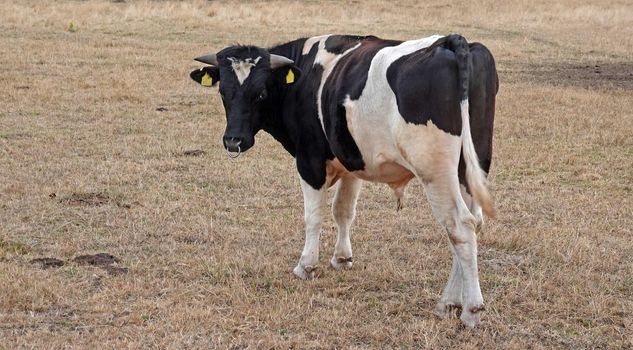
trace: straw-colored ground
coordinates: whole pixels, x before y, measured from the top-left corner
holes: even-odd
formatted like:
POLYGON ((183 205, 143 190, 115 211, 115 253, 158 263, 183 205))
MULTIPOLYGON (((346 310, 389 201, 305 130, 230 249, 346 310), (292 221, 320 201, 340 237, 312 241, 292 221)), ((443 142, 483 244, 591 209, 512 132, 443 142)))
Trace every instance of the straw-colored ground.
MULTIPOLYGON (((630 1, 473 1, 454 2, 420 1, 201 2, 85 1, 1 1, 0 13, 0 348, 361 348, 630 348, 633 344, 633 63, 633 6, 630 1), (406 209, 398 213, 390 190, 385 185, 365 184, 353 233, 355 268, 341 273, 325 267, 316 281, 302 282, 291 275, 303 244, 302 199, 292 160, 270 136, 260 134, 254 149, 236 161, 229 161, 220 145, 225 119, 216 90, 202 89, 189 79, 188 72, 198 66, 191 58, 238 42, 267 45, 322 33, 352 33, 406 39, 454 31, 486 44, 496 55, 501 83, 495 129, 495 150, 491 180, 498 213, 480 237, 480 277, 487 308, 480 329, 463 330, 458 319, 439 320, 431 313, 450 272, 450 256, 446 239, 429 212, 421 185, 410 186, 406 209), (109 270, 71 261, 77 256, 101 252, 113 254, 121 261, 109 270), (43 257, 60 258, 65 266, 44 268, 30 260, 43 257), (199 149, 206 153, 195 156, 183 152, 199 149)), ((326 267, 333 248, 335 228, 329 217, 323 231, 321 265, 326 267)))

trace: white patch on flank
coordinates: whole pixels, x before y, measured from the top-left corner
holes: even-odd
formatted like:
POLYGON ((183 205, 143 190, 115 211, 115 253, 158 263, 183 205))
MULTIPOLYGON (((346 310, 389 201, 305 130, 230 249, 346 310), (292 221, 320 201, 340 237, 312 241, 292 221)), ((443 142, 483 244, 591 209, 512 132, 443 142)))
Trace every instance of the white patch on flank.
POLYGON ((260 61, 261 57, 254 58, 248 58, 244 60, 239 60, 234 57, 229 57, 228 60, 231 61, 232 68, 237 77, 239 84, 242 85, 243 83, 249 76, 252 68, 260 61))
MULTIPOLYGON (((398 143, 404 129, 411 129, 411 135, 421 140, 426 146, 417 144, 422 155, 426 150, 435 148, 431 141, 438 137, 445 137, 453 138, 458 141, 460 137, 447 134, 428 123, 424 125, 417 125, 407 124, 399 112, 395 95, 388 83, 386 74, 387 70, 392 63, 401 57, 429 46, 442 37, 436 34, 435 36, 404 42, 397 46, 383 48, 373 57, 369 70, 366 85, 358 100, 351 100, 348 95, 344 103, 348 128, 362 155, 365 163, 365 170, 353 174, 367 180, 406 185, 412 174, 421 175, 416 173, 414 166, 404 158, 398 143)), ((415 141, 402 138, 402 143, 415 141)), ((321 103, 319 103, 319 113, 321 110, 321 103)))

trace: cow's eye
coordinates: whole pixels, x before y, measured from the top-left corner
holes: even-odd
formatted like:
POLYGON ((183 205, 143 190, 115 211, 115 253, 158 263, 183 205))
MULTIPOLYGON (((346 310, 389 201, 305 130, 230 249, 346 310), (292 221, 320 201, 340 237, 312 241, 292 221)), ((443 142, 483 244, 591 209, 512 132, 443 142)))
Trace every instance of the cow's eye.
POLYGON ((267 95, 267 91, 265 89, 263 90, 262 91, 257 98, 257 101, 262 101, 266 99, 267 95))

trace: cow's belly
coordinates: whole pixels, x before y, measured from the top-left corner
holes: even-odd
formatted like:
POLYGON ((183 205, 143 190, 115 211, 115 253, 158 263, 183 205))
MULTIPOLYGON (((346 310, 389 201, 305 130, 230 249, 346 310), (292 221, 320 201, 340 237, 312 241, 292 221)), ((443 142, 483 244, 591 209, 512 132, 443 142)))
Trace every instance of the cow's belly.
POLYGON ((365 168, 362 170, 352 172, 353 175, 364 180, 368 181, 386 183, 390 183, 402 181, 403 179, 412 177, 413 175, 410 171, 398 162, 397 157, 383 152, 372 154, 366 152, 364 153, 362 148, 360 148, 365 164, 365 168))
POLYGON ((329 187, 336 183, 339 178, 346 176, 353 176, 366 181, 385 183, 393 187, 399 187, 408 183, 415 175, 406 168, 396 162, 387 160, 383 155, 377 155, 374 162, 370 164, 366 163, 366 168, 363 170, 349 172, 337 159, 327 162, 326 171, 327 169, 327 186, 329 187))

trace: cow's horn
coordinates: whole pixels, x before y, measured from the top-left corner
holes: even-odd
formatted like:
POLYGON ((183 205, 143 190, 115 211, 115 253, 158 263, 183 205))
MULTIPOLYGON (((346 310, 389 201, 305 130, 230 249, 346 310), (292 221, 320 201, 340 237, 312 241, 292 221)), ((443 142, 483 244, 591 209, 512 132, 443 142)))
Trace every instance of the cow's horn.
POLYGON ((204 63, 215 66, 218 66, 218 63, 217 58, 215 53, 211 53, 213 54, 209 54, 198 57, 193 60, 204 63))
POLYGON ((271 69, 275 69, 281 67, 294 63, 294 61, 283 56, 272 54, 270 56, 270 63, 271 69))

